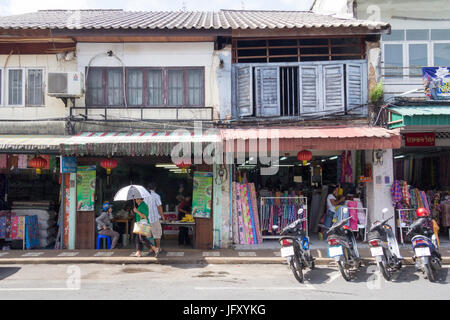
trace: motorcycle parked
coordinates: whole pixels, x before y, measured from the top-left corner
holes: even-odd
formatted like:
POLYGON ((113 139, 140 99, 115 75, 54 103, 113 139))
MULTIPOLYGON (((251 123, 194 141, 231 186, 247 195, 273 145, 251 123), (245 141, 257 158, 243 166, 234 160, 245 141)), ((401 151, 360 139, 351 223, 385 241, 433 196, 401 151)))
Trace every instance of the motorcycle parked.
MULTIPOLYGON (((367 237, 372 256, 374 257, 383 276, 387 281, 391 281, 393 272, 401 269, 403 259, 401 256, 397 240, 391 227, 386 223, 395 216, 392 216, 380 222, 376 221, 373 223, 368 233, 367 237)), ((387 213, 388 209, 383 209, 383 213, 387 213)))
MULTIPOLYGON (((298 282, 303 283, 304 278, 303 274, 303 270, 307 268, 314 269, 315 265, 314 259, 311 254, 309 244, 309 237, 307 236, 305 231, 302 227, 302 222, 306 221, 306 218, 302 219, 298 219, 287 226, 281 231, 281 236, 279 240, 281 247, 281 256, 286 259, 289 266, 298 282)), ((299 209, 298 213, 299 217, 303 213, 303 209, 299 209)), ((278 226, 273 226, 274 230, 278 229, 278 226)))
MULTIPOLYGON (((362 263, 358 250, 356 240, 352 231, 346 224, 352 217, 347 218, 333 224, 328 230, 327 242, 329 246, 328 251, 329 257, 335 259, 338 265, 339 270, 345 280, 350 281, 352 272, 356 271, 361 267, 362 263)), ((348 208, 344 208, 344 213, 348 212, 348 208)))
POLYGON ((426 276, 430 282, 435 282, 438 276, 438 272, 442 266, 442 259, 433 230, 427 226, 427 217, 420 217, 408 227, 407 238, 411 240, 414 253, 413 259, 416 265, 416 269, 421 270, 426 276))

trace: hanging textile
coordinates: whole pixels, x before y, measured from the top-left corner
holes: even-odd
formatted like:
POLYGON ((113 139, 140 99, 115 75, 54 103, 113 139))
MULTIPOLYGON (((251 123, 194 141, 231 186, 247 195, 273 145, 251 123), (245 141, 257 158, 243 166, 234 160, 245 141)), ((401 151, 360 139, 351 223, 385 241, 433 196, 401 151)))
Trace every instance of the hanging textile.
POLYGON ((348 151, 347 154, 346 158, 345 175, 345 182, 350 183, 352 183, 353 179, 352 160, 352 156, 351 151, 348 151))
POLYGON ((405 203, 409 208, 411 204, 411 197, 408 190, 408 185, 406 181, 403 181, 402 190, 402 196, 405 203))
POLYGON ((347 162, 346 152, 344 151, 341 156, 341 170, 339 182, 341 183, 345 183, 345 178, 347 162))
POLYGON ((11 226, 10 239, 13 240, 23 240, 24 238, 24 232, 25 216, 12 216, 11 219, 11 226))
POLYGON ((351 216, 350 223, 350 227, 353 231, 357 231, 358 229, 358 210, 355 209, 358 207, 358 203, 355 201, 348 201, 347 205, 349 210, 349 215, 351 216))
POLYGON ((0 169, 6 169, 7 167, 7 154, 0 154, 0 169))
POLYGON ((336 180, 336 184, 339 184, 340 182, 342 170, 342 156, 338 156, 337 161, 337 165, 336 178, 337 176, 336 180))
POLYGON ((356 154, 355 172, 355 178, 354 180, 355 184, 359 183, 359 177, 363 175, 362 172, 361 167, 362 169, 361 162, 361 151, 357 149, 356 154))
POLYGON ((28 166, 28 155, 19 155, 18 158, 18 168, 21 169, 26 169, 28 166))
POLYGON ((397 180, 396 179, 391 187, 391 188, 392 201, 394 208, 399 208, 399 204, 401 206, 402 195, 402 191, 400 183, 401 182, 397 180))
POLYGON ((25 237, 26 249, 30 249, 38 247, 40 244, 38 222, 38 216, 34 215, 35 216, 26 216, 25 219, 25 237))

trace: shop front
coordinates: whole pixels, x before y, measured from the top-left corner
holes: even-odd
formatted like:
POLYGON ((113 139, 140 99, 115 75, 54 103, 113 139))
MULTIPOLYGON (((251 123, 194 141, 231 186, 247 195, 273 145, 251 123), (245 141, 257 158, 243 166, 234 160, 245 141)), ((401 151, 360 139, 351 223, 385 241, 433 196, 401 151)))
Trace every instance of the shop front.
POLYGON ((450 106, 442 103, 428 102, 427 104, 417 105, 401 105, 389 108, 389 120, 388 124, 390 128, 401 128, 402 146, 394 151, 394 183, 392 187, 392 195, 396 210, 397 225, 402 243, 408 226, 416 218, 415 212, 418 207, 424 207, 428 209, 439 224, 442 235, 447 235, 450 223, 450 106))
POLYGON ((352 217, 350 227, 363 239, 369 222, 382 217, 382 209, 386 207, 393 211, 389 190, 393 180, 392 171, 392 150, 400 145, 400 133, 380 128, 339 126, 337 127, 304 127, 257 129, 224 129, 223 133, 228 157, 233 157, 235 162, 231 175, 232 184, 230 195, 232 236, 234 244, 259 244, 266 240, 280 237, 272 226, 284 227, 299 218, 297 214, 299 209, 303 209, 302 215, 307 218, 303 226, 310 235, 321 236, 324 230, 321 226, 327 207, 327 196, 338 186, 337 198, 342 200, 336 210, 336 216, 345 214, 343 208, 347 207, 349 213, 352 217))
POLYGON ((123 248, 134 248, 135 244, 132 231, 135 215, 132 211, 134 205, 134 201, 114 201, 115 194, 122 188, 129 185, 140 185, 147 188, 151 182, 157 184, 156 192, 160 195, 164 213, 162 248, 188 248, 191 244, 193 248, 208 249, 213 247, 213 225, 214 209, 212 205, 213 189, 213 165, 204 162, 196 163, 190 155, 196 142, 201 148, 205 144, 220 141, 218 136, 195 136, 187 133, 183 134, 176 132, 160 131, 156 132, 136 132, 132 133, 116 132, 88 132, 72 137, 61 147, 64 157, 75 158, 77 170, 73 177, 76 183, 76 206, 68 214, 75 217, 70 227, 74 229, 75 238, 70 245, 77 249, 92 249, 96 247, 96 220, 104 203, 109 202, 113 204, 114 227, 121 235, 119 246, 123 248), (193 219, 188 216, 183 219, 179 214, 179 208, 182 201, 191 205, 193 219), (182 227, 188 228, 189 238, 179 245, 180 219, 184 223, 182 227), (171 155, 181 143, 184 148, 185 155, 181 161, 175 160, 171 155))
POLYGON ((29 135, 0 135, 0 241, 2 250, 17 249, 54 249, 57 245, 58 234, 64 234, 63 224, 58 223, 61 218, 61 183, 59 151, 59 145, 68 138, 63 136, 29 135))

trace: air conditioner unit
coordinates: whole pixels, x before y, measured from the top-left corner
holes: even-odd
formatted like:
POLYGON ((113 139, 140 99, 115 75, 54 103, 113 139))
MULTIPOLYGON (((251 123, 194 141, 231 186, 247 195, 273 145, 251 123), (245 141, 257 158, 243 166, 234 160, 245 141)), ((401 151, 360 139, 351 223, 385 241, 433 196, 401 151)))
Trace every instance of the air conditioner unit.
POLYGON ((74 98, 83 96, 84 92, 84 77, 83 73, 79 72, 48 72, 48 80, 47 82, 48 86, 47 94, 50 96, 59 97, 70 97, 74 98))

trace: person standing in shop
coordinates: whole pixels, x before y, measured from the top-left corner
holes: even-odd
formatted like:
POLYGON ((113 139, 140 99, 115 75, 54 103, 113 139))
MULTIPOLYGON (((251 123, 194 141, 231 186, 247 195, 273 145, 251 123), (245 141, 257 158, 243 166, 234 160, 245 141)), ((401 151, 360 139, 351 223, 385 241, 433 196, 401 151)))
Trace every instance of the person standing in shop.
POLYGON ((111 249, 115 249, 116 246, 119 239, 119 233, 113 230, 112 222, 110 221, 113 219, 112 210, 112 206, 108 203, 110 202, 105 202, 102 207, 102 211, 99 217, 96 218, 98 234, 111 237, 112 239, 111 249))
POLYGON ((337 199, 339 190, 339 186, 336 186, 332 188, 332 193, 329 194, 327 198, 327 212, 324 219, 324 225, 327 229, 325 230, 324 234, 324 238, 326 238, 328 234, 327 228, 328 230, 332 225, 332 222, 336 212, 336 206, 337 206, 344 201, 345 201, 345 197, 339 197, 341 198, 337 199))
POLYGON ((156 183, 150 183, 148 187, 150 193, 150 197, 147 197, 143 200, 147 203, 149 212, 148 217, 149 222, 151 227, 151 237, 155 238, 156 247, 152 245, 152 248, 155 253, 156 258, 161 252, 161 247, 162 228, 160 218, 165 221, 161 199, 160 195, 156 193, 156 183))
MULTIPOLYGON (((186 196, 180 203, 178 207, 178 220, 180 221, 184 218, 186 214, 191 214, 192 209, 191 198, 190 196, 186 196)), ((189 236, 189 229, 186 227, 179 227, 179 232, 178 243, 180 246, 185 244, 190 246, 191 242, 189 236)))

